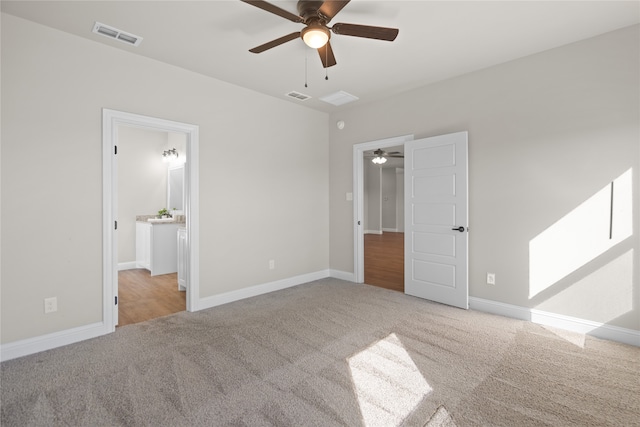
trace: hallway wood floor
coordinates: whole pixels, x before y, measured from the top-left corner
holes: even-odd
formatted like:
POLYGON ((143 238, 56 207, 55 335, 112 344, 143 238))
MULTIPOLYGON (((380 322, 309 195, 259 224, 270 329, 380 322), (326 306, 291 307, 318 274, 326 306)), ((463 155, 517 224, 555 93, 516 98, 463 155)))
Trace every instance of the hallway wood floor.
POLYGON ((376 286, 401 292, 404 292, 404 233, 392 232, 384 232, 380 235, 376 234, 364 234, 364 275, 365 283, 376 286))
POLYGON ((119 319, 118 326, 128 325, 179 312, 186 310, 186 292, 178 290, 177 279, 177 273, 154 276, 150 276, 150 272, 145 269, 119 270, 118 277, 119 319))

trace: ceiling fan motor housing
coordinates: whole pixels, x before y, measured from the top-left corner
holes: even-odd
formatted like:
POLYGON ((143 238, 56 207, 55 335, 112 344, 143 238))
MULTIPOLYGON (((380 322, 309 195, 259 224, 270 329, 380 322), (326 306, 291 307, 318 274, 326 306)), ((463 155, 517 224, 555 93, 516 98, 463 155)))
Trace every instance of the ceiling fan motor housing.
MULTIPOLYGON (((297 4, 297 9, 299 14, 304 20, 305 24, 309 24, 312 19, 316 18, 319 20, 321 16, 318 11, 324 2, 325 1, 309 0, 299 0, 297 4)), ((321 25, 326 24, 326 19, 325 22, 322 22, 321 25)))

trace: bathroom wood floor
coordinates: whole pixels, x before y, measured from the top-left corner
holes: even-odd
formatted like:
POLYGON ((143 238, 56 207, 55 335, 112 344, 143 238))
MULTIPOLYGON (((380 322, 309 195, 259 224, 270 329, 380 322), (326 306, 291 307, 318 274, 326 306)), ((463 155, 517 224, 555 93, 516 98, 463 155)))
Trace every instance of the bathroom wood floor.
POLYGON ((133 324, 186 310, 186 291, 178 291, 177 280, 177 273, 154 276, 150 276, 150 272, 145 269, 122 270, 118 274, 119 319, 118 326, 133 324))
POLYGON ((364 234, 364 275, 365 283, 376 286, 401 292, 404 292, 404 233, 392 232, 384 232, 380 235, 376 234, 364 234))

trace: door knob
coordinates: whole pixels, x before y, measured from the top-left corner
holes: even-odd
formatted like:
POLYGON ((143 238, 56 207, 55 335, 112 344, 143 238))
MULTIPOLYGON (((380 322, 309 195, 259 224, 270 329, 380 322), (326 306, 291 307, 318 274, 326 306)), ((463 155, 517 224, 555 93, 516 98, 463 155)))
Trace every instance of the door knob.
POLYGON ((452 228, 452 230, 462 232, 466 231, 464 230, 466 229, 462 226, 460 226, 456 228, 452 228))

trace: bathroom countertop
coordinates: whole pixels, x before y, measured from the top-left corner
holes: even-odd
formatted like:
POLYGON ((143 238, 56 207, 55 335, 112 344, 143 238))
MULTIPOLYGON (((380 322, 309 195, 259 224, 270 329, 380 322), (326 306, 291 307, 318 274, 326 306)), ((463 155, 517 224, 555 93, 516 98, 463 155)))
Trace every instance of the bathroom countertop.
POLYGON ((178 224, 179 226, 186 227, 186 223, 185 222, 171 221, 153 222, 147 221, 137 221, 135 222, 151 224, 155 226, 156 225, 163 225, 178 224))
POLYGON ((157 215, 137 215, 136 218, 136 222, 142 222, 156 225, 169 224, 177 224, 186 226, 186 223, 183 216, 179 215, 175 215, 179 218, 173 218, 175 219, 169 221, 155 222, 149 222, 148 219, 152 219, 157 218, 157 215))

